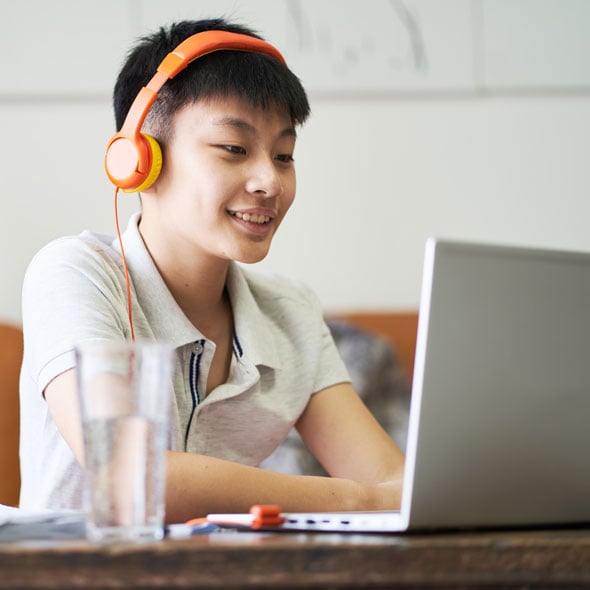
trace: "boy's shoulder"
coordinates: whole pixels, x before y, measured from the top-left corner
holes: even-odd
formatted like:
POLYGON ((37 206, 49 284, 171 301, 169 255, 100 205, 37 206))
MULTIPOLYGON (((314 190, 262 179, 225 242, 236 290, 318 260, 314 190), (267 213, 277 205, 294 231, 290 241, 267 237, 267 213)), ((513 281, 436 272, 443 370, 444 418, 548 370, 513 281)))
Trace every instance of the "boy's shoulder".
POLYGON ((250 268, 246 269, 241 265, 239 265, 240 272, 246 283, 249 292, 260 310, 266 315, 283 319, 291 316, 311 321, 322 314, 322 304, 313 289, 302 280, 271 271, 250 268))
POLYGON ((299 279, 291 277, 272 271, 261 269, 247 269, 243 266, 239 264, 239 268, 253 294, 259 298, 271 299, 275 300, 283 298, 297 300, 313 298, 314 294, 312 290, 306 283, 299 279))
POLYGON ((60 260, 70 260, 78 256, 86 256, 93 253, 102 256, 110 257, 114 255, 115 251, 112 246, 113 237, 107 235, 85 230, 79 234, 63 236, 52 240, 40 248, 33 258, 33 261, 41 258, 46 259, 56 258, 60 260))
POLYGON ((28 264, 26 277, 41 275, 47 275, 47 273, 77 269, 82 270, 89 269, 93 267, 103 269, 110 267, 116 268, 121 254, 112 247, 113 237, 86 230, 79 234, 60 237, 52 240, 39 249, 28 264))

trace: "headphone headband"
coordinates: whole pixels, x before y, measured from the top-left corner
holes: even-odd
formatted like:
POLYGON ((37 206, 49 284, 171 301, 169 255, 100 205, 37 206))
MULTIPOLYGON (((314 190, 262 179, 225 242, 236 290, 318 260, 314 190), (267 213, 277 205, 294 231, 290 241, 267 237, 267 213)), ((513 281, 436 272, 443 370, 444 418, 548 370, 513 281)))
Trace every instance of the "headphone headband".
POLYGON ((139 91, 130 108, 120 131, 111 138, 105 156, 105 167, 107 175, 114 185, 127 192, 135 192, 146 189, 156 180, 161 168, 161 151, 155 139, 141 133, 141 129, 150 109, 166 81, 173 78, 194 60, 215 51, 228 50, 263 53, 275 58, 286 65, 284 58, 274 46, 260 39, 248 35, 216 30, 198 33, 186 39, 164 58, 151 80, 139 91))

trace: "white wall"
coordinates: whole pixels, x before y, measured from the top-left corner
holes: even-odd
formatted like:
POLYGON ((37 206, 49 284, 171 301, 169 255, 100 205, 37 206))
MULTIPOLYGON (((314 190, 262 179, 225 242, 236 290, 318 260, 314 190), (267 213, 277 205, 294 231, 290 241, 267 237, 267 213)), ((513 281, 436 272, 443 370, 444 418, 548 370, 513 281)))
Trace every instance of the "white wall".
MULTIPOLYGON (((296 202, 263 266, 300 277, 315 287, 328 310, 417 307, 424 240, 430 235, 590 251, 590 79, 586 48, 580 45, 578 30, 590 30, 590 3, 578 0, 417 0, 398 3, 420 19, 431 69, 409 68, 409 58, 397 64, 399 77, 379 68, 366 80, 366 66, 321 88, 315 68, 334 60, 336 49, 351 57, 351 45, 325 49, 325 60, 294 51, 282 9, 308 8, 307 0, 286 3, 269 0, 214 2, 259 28, 282 49, 282 40, 292 53, 287 59, 310 88, 313 116, 301 132, 296 153, 299 188, 296 202), (448 23, 441 20, 441 5, 447 9, 448 23), (359 76, 358 88, 349 83, 353 75, 359 76), (457 27, 454 39, 448 27, 457 27), (531 20, 529 10, 539 10, 531 20)), ((120 60, 133 37, 156 25, 179 17, 209 15, 211 2, 180 0, 22 0, 18 3, 0 2, 0 50, 8 72, 0 82, 0 154, 2 166, 0 233, 0 319, 20 321, 20 287, 26 265, 37 249, 52 238, 87 228, 113 233, 112 188, 103 175, 103 150, 113 130, 109 92, 120 60)), ((310 10, 308 34, 320 39, 322 15, 310 10)), ((369 3, 339 0, 350 22, 359 6, 366 12, 369 3)), ((136 206, 135 197, 123 197, 122 222, 136 206)), ((366 35, 363 61, 372 62, 366 35)), ((400 44, 398 55, 407 57, 408 45, 400 44)))

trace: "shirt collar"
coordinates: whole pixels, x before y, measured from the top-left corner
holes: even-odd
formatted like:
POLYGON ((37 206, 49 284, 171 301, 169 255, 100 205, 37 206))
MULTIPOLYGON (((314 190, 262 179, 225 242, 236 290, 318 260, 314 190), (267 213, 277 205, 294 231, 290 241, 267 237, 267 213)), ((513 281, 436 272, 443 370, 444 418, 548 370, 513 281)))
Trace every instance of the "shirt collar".
POLYGON ((274 368, 279 367, 279 360, 274 340, 275 336, 270 317, 264 313, 256 299, 246 273, 242 267, 233 261, 229 267, 226 284, 232 307, 234 319, 234 334, 245 356, 251 360, 255 365, 262 365, 274 368))

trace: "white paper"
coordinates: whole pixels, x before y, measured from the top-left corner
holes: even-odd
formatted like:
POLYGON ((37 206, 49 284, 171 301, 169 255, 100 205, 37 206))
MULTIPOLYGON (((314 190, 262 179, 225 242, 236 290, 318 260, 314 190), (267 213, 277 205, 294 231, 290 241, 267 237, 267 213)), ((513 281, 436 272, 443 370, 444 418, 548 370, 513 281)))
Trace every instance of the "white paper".
POLYGON ((83 512, 79 511, 28 511, 0 504, 0 542, 11 542, 27 540, 81 539, 85 537, 85 521, 83 512))

